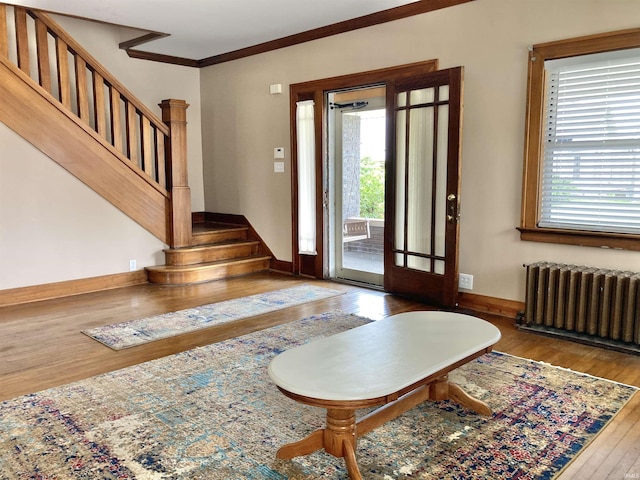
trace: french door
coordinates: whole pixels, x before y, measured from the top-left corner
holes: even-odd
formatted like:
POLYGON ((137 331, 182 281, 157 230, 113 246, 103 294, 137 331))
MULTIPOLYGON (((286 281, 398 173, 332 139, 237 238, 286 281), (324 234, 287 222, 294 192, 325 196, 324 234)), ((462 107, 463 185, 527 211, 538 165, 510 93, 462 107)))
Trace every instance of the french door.
POLYGON ((455 307, 458 290, 458 225, 460 178, 460 145, 462 90, 462 67, 387 82, 387 118, 388 124, 387 151, 391 158, 386 177, 385 258, 384 287, 386 291, 418 297, 443 306, 455 307))
POLYGON ((378 85, 386 88, 386 142, 384 244, 384 289, 389 292, 416 297, 440 306, 455 306, 458 293, 458 223, 460 176, 460 146, 462 102, 462 67, 437 71, 437 60, 291 85, 291 93, 293 196, 292 220, 293 226, 293 272, 321 277, 329 277, 329 236, 332 230, 328 208, 327 179, 331 178, 323 142, 328 136, 326 92, 378 85), (316 232, 317 254, 299 253, 297 242, 298 225, 297 142, 295 123, 296 102, 306 98, 315 98, 316 180, 316 232))

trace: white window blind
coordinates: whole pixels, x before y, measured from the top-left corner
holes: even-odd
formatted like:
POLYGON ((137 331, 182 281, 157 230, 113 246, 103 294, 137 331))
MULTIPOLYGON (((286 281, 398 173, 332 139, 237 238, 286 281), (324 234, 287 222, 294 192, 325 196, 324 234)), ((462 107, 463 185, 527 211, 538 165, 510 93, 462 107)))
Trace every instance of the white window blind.
POLYGON ((316 180, 315 169, 315 138, 314 105, 313 100, 297 102, 296 112, 297 122, 297 157, 298 179, 298 249, 300 254, 307 254, 316 255, 316 203, 315 199, 316 191, 315 184, 316 180))
POLYGON ((547 93, 543 143, 544 157, 542 174, 540 227, 640 234, 640 49, 628 50, 546 61, 547 93))

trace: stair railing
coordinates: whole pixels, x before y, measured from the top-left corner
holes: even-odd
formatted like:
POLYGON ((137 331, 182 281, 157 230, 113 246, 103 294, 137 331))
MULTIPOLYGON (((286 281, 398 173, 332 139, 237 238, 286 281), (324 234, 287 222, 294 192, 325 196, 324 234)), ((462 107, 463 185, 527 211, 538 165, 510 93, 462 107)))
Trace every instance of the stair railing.
POLYGON ((0 55, 8 59, 70 112, 82 123, 96 132, 116 153, 131 170, 168 197, 172 204, 172 217, 167 219, 171 247, 187 246, 191 238, 191 217, 190 192, 187 179, 186 134, 186 102, 178 100, 164 100, 161 105, 163 119, 159 118, 129 91, 77 42, 46 14, 40 11, 0 4, 0 55))

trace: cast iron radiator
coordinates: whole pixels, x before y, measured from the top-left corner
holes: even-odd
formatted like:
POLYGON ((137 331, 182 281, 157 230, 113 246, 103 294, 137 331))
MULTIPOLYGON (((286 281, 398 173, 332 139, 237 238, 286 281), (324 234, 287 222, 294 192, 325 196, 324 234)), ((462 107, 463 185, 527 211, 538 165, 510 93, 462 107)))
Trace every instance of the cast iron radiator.
POLYGON ((640 273, 634 272, 610 270, 590 267, 544 262, 526 265, 526 291, 524 315, 520 322, 520 327, 568 337, 589 343, 594 343, 640 353, 640 273))

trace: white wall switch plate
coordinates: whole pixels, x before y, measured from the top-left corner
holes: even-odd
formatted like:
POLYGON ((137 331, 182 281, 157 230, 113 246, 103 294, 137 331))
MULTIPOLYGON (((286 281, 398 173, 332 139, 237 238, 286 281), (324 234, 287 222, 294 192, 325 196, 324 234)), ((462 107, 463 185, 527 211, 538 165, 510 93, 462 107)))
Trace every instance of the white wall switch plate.
POLYGON ((274 158, 277 159, 281 158, 285 158, 285 148, 283 147, 275 147, 274 150, 274 158))
POLYGON ((285 172, 285 163, 283 162, 274 162, 274 172, 277 173, 281 173, 285 172))

